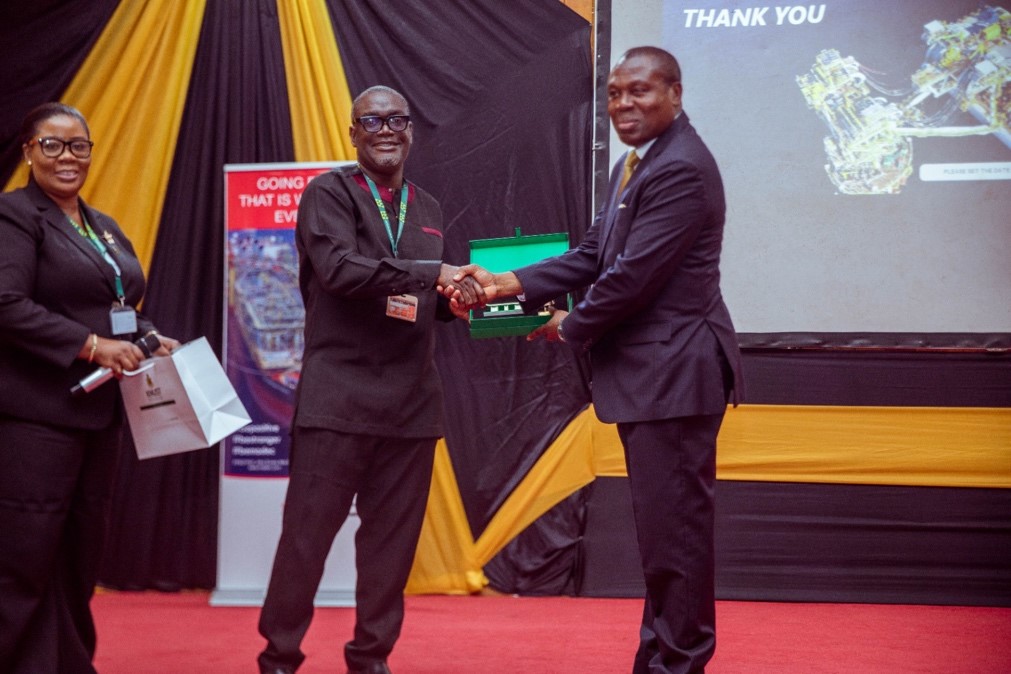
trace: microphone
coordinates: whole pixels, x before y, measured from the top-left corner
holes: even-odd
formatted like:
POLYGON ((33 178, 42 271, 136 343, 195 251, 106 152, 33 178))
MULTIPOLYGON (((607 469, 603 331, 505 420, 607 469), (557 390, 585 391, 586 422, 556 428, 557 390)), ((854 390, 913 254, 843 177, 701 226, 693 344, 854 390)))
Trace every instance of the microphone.
MULTIPOLYGON (((71 396, 78 396, 90 392, 106 382, 113 377, 114 373, 111 368, 102 367, 97 369, 71 388, 71 396)), ((162 346, 155 333, 149 333, 136 340, 134 344, 140 348, 144 355, 145 359, 150 358, 154 352, 162 346)))

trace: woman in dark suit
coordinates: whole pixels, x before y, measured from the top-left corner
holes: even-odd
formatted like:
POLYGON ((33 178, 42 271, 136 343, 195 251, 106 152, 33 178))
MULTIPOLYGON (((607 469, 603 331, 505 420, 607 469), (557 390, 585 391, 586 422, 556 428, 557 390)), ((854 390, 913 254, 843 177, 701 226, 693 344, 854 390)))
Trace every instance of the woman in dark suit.
POLYGON ((86 205, 78 194, 90 169, 92 144, 87 123, 78 110, 59 103, 47 103, 29 112, 22 127, 21 146, 30 174, 26 187, 0 195, 0 673, 55 672, 74 674, 92 672, 96 638, 90 607, 106 533, 111 489, 124 419, 117 385, 106 384, 80 396, 70 395, 74 385, 100 367, 109 368, 118 376, 137 367, 146 354, 133 342, 144 336, 156 355, 167 355, 179 342, 157 334, 152 324, 134 309, 144 294, 144 274, 128 240, 112 219, 86 205))

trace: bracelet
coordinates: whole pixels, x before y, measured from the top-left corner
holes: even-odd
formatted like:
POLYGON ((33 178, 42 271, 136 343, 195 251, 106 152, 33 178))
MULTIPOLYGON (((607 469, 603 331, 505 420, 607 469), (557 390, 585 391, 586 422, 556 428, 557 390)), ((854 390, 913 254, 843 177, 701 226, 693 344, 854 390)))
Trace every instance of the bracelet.
POLYGON ((88 358, 88 362, 92 363, 97 350, 98 344, 98 337, 96 333, 92 333, 91 338, 91 347, 90 352, 88 358))

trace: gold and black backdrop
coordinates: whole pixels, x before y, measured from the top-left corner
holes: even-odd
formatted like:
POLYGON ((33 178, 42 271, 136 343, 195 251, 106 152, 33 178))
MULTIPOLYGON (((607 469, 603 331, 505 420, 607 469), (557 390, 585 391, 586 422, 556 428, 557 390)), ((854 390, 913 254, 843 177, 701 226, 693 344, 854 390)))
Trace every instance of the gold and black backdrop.
MULTIPOLYGON (((587 2, 470 0, 434 3, 417 0, 39 0, 0 8, 0 178, 9 190, 26 179, 15 137, 24 112, 46 100, 64 100, 85 112, 97 146, 84 198, 117 219, 136 245, 150 281, 143 309, 167 333, 186 341, 205 334, 220 353, 222 338, 223 254, 223 164, 353 159, 346 137, 352 95, 373 84, 390 84, 408 96, 416 131, 407 174, 439 199, 445 212, 448 262, 465 263, 471 239, 564 231, 577 243, 592 218, 593 129, 606 123, 594 101, 594 57, 607 64, 609 2, 587 2)), ((952 603, 1011 605, 1011 361, 1008 335, 741 334, 749 396, 745 405, 728 413, 718 451, 717 583, 721 598, 952 603)), ((433 494, 409 592, 474 592, 486 587, 526 594, 635 595, 641 591, 623 462, 614 429, 596 422, 590 407, 588 365, 565 349, 515 338, 474 341, 461 323, 439 327, 437 359, 446 387, 447 437, 440 445, 433 494)), ((212 588, 215 584, 219 456, 216 449, 140 462, 127 451, 120 463, 110 546, 101 582, 120 589, 212 588)))

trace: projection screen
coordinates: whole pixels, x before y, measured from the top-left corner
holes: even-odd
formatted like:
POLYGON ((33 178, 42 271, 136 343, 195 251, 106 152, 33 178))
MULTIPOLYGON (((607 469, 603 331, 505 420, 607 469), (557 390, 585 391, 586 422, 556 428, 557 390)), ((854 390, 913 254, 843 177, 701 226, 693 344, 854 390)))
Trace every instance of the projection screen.
MULTIPOLYGON (((704 1, 612 0, 611 62, 632 45, 657 44, 676 54, 683 68, 683 107, 721 165, 729 203, 722 268, 724 294, 740 333, 1011 333, 1011 15, 1005 6, 960 0, 847 0, 802 5, 704 1)), ((611 132, 611 159, 625 150, 611 132)))

